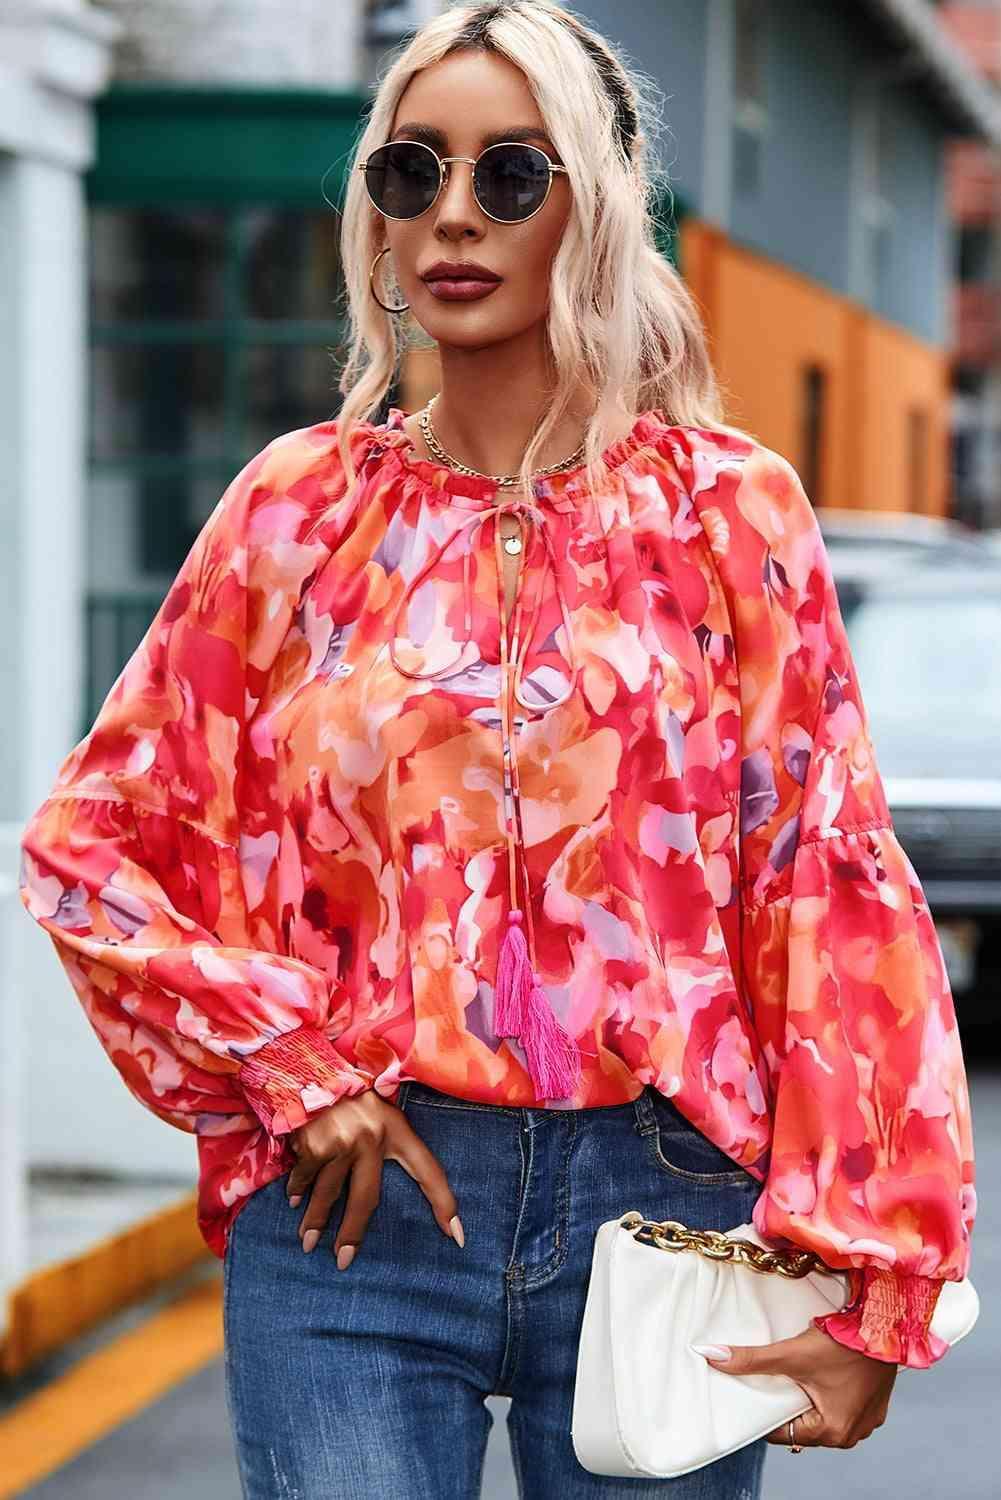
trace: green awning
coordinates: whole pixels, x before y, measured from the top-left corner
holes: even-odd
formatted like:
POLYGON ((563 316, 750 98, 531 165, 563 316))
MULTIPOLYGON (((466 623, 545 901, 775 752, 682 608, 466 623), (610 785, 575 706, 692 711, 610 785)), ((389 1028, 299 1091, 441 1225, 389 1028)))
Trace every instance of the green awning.
POLYGON ((316 89, 205 88, 120 83, 97 100, 97 147, 95 164, 87 178, 88 198, 94 203, 216 204, 260 202, 321 206, 324 195, 335 203, 342 202, 344 173, 353 156, 371 98, 361 91, 339 92, 316 89))

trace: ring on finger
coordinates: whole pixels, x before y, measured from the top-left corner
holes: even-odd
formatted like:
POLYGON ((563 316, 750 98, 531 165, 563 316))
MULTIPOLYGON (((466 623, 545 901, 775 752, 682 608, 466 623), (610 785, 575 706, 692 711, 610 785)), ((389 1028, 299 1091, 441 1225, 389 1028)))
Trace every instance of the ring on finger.
POLYGON ((803 1451, 802 1446, 795 1443, 793 1429, 796 1418, 795 1417, 787 1421, 788 1450, 792 1453, 799 1453, 803 1451))

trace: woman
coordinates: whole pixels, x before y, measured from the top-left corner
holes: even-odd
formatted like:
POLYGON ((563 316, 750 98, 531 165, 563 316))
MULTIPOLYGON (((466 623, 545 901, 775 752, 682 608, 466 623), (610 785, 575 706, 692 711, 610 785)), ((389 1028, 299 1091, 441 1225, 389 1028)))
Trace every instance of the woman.
POLYGON ((234 479, 191 551, 149 631, 24 835, 23 901, 51 935, 94 1028, 134 1095, 163 1120, 195 1134, 200 1164, 199 1226, 224 1265, 227 1391, 245 1495, 466 1497, 478 1493, 493 1391, 514 1398, 509 1423, 521 1496, 759 1496, 765 1439, 681 1480, 623 1480, 591 1474, 576 1461, 569 1432, 577 1345, 595 1229, 624 1210, 725 1230, 749 1218, 773 1242, 802 1245, 853 1276, 847 1310, 763 1350, 698 1348, 721 1369, 788 1373, 805 1386, 814 1408, 766 1441, 851 1447, 884 1421, 898 1363, 924 1368, 945 1352, 927 1327, 941 1283, 966 1274, 974 1209, 969 1104, 949 984, 921 885, 894 834, 820 533, 798 476, 785 459, 726 424, 691 295, 654 247, 638 86, 609 45, 555 4, 515 1, 450 9, 417 33, 380 82, 345 201, 342 247, 354 332, 339 418, 278 437, 234 479), (399 367, 399 308, 407 308, 441 351, 441 390, 422 413, 370 421, 399 367), (432 279, 438 263, 473 262, 492 288, 432 279), (406 301, 387 291, 387 257, 406 301))

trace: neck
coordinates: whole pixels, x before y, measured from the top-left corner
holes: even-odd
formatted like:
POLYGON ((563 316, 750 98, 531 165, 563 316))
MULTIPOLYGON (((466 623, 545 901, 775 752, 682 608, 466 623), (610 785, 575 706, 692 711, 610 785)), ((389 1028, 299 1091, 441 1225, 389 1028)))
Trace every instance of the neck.
MULTIPOLYGON (((526 335, 475 349, 442 344, 440 390, 431 412, 435 437, 452 457, 484 474, 511 474, 517 472, 530 437, 552 402, 552 383, 541 354, 528 339, 534 330, 528 329, 526 335)), ((571 409, 560 420, 533 467, 541 469, 568 456, 578 447, 594 404, 582 381, 571 401, 571 409)))

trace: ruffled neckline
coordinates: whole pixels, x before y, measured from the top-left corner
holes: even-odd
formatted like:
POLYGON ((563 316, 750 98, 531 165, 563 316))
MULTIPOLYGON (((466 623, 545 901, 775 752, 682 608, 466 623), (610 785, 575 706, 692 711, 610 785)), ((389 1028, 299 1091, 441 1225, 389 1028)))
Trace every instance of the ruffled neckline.
MULTIPOLYGON (((485 476, 464 475, 437 461, 420 457, 402 424, 408 413, 395 406, 390 408, 385 422, 372 428, 378 441, 395 463, 413 479, 431 499, 437 498, 451 504, 488 504, 505 493, 495 480, 485 476)), ((607 447, 601 455, 609 471, 617 469, 644 448, 662 442, 667 432, 673 430, 661 409, 650 409, 638 415, 630 431, 607 447)), ((585 466, 581 464, 534 482, 535 498, 572 501, 583 494, 585 466)))

